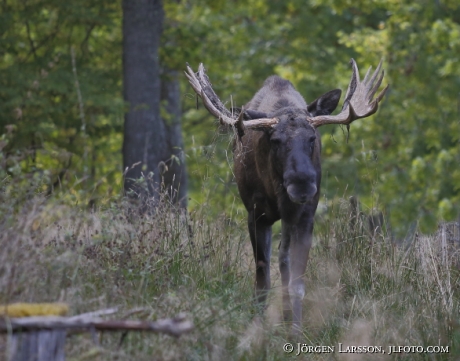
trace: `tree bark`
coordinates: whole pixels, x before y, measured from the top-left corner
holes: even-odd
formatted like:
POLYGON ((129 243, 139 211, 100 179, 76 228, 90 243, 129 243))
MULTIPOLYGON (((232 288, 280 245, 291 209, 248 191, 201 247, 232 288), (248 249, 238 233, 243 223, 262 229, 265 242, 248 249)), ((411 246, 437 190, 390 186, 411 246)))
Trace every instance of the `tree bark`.
POLYGON ((161 92, 162 112, 162 117, 166 127, 168 135, 167 140, 167 145, 162 155, 165 165, 162 174, 166 192, 174 203, 178 203, 183 208, 187 208, 187 182, 185 162, 185 157, 183 149, 183 143, 180 120, 181 116, 180 92, 179 73, 165 68, 162 73, 161 92))
POLYGON ((186 208, 186 175, 180 124, 180 92, 177 72, 164 71, 162 86, 160 76, 159 48, 164 14, 161 0, 123 0, 123 56, 124 98, 130 108, 125 115, 123 152, 124 174, 124 190, 127 195, 140 199, 144 203, 153 199, 155 205, 162 190, 169 194, 172 201, 186 208))
POLYGON ((154 196, 161 180, 157 165, 161 162, 160 151, 166 147, 166 131, 160 118, 160 74, 158 49, 162 30, 163 10, 161 0, 123 0, 123 83, 124 99, 129 108, 125 116, 123 152, 123 163, 125 175, 124 185, 125 193, 139 197, 143 200, 150 196, 154 196), (148 180, 142 184, 136 181, 143 176, 148 180))

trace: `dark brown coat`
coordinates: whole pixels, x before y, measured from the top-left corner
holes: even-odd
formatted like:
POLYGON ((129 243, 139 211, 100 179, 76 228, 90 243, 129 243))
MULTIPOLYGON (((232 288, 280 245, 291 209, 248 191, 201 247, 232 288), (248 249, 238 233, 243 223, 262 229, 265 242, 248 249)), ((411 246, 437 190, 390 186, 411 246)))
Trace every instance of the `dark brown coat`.
POLYGON ((329 92, 308 106, 305 101, 290 82, 274 75, 265 81, 264 85, 246 106, 246 118, 266 116, 279 118, 277 126, 260 130, 248 129, 243 137, 235 142, 234 151, 234 171, 240 195, 248 212, 248 224, 256 265, 256 292, 259 303, 264 303, 270 284, 271 227, 276 220, 282 220, 282 239, 279 258, 283 286, 284 312, 285 318, 290 318, 291 300, 294 313, 294 324, 300 324, 301 310, 301 301, 304 295, 303 277, 311 245, 314 215, 319 201, 321 177, 321 168, 320 159, 321 145, 320 134, 306 119, 307 115, 330 114, 335 108, 340 98, 340 90, 329 92))

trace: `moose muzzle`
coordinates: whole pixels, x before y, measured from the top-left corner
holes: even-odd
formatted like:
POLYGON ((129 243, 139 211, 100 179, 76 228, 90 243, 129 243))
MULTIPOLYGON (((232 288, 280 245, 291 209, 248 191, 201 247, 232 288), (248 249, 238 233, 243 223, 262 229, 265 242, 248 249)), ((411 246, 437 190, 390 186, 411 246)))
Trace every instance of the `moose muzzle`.
POLYGON ((287 193, 290 199, 293 203, 302 204, 308 203, 308 202, 312 201, 317 192, 317 187, 315 182, 309 182, 297 183, 293 183, 289 184, 286 188, 287 193))

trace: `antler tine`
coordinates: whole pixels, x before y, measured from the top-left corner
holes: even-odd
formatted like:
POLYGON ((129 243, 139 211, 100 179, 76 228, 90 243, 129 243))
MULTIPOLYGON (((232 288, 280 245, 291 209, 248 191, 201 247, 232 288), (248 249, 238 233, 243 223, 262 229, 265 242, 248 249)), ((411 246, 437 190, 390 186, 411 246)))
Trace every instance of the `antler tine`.
POLYGON ((352 67, 352 75, 353 77, 356 81, 356 83, 360 83, 360 79, 359 70, 355 60, 352 58, 350 61, 350 63, 352 67))
MULTIPOLYGON (((375 85, 371 88, 367 99, 368 101, 372 100, 374 96, 381 84, 384 76, 384 72, 383 70, 380 76, 375 85)), ((371 85, 373 84, 369 84, 369 88, 371 85)))
POLYGON ((367 71, 365 76, 363 80, 363 83, 367 83, 369 75, 372 69, 372 66, 370 66, 367 71))
POLYGON ((198 69, 198 77, 202 86, 202 92, 205 94, 204 101, 217 110, 217 114, 213 114, 218 117, 220 121, 227 124, 232 125, 237 121, 228 111, 222 103, 219 97, 215 93, 210 82, 209 78, 205 72, 204 66, 201 62, 198 69))
POLYGON ((202 62, 196 75, 189 65, 187 65, 187 71, 185 73, 191 85, 195 92, 199 95, 202 100, 204 105, 209 112, 220 120, 224 124, 231 125, 235 125, 236 119, 228 116, 227 114, 224 114, 223 110, 228 112, 225 108, 220 100, 214 92, 208 78, 206 74, 202 62), (214 101, 213 103, 212 98, 214 101))
POLYGON ((196 93, 200 94, 201 92, 201 87, 193 71, 187 63, 187 70, 188 71, 184 72, 189 81, 190 84, 196 93))
POLYGON ((377 80, 377 77, 381 71, 382 59, 369 80, 370 67, 361 83, 358 68, 354 59, 351 59, 352 71, 352 76, 347 91, 346 96, 342 110, 338 115, 322 115, 309 118, 310 124, 316 127, 326 124, 343 124, 348 125, 356 119, 367 117, 373 114, 377 111, 379 102, 380 102, 388 89, 388 85, 380 92, 376 99, 373 98, 381 84, 384 76, 383 70, 377 80))
POLYGON ((386 93, 387 89, 388 91, 389 85, 389 83, 379 94, 376 99, 377 102, 380 102, 386 93))
POLYGON ((351 58, 350 63, 352 66, 352 73, 350 81, 345 95, 345 99, 342 107, 342 111, 346 109, 347 108, 352 97, 356 90, 357 84, 358 84, 360 79, 359 77, 359 73, 357 65, 353 58, 352 60, 351 58))
POLYGON ((381 59, 378 65, 371 78, 367 84, 368 88, 366 89, 370 89, 372 86, 376 78, 380 71, 382 64, 382 59, 381 59))

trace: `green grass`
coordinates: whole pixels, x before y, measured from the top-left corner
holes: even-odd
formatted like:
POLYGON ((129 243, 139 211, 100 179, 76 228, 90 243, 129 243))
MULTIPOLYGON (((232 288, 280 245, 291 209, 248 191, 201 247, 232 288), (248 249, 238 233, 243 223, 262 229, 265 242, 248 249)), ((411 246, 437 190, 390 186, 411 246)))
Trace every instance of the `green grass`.
MULTIPOLYGON (((306 274, 307 292, 304 302, 304 328, 300 343, 336 347, 336 352, 329 354, 302 354, 296 358, 297 346, 292 354, 283 353, 283 344, 292 341, 288 327, 281 319, 280 280, 277 261, 278 234, 274 235, 272 266, 272 290, 264 317, 259 317, 252 301, 254 268, 244 215, 235 206, 216 216, 206 203, 196 206, 188 218, 164 201, 154 215, 141 216, 127 203, 115 200, 106 207, 89 212, 52 197, 46 198, 38 193, 40 182, 31 181, 27 192, 14 188, 14 182, 3 181, 0 196, 0 303, 60 301, 68 302, 73 314, 119 305, 121 314, 135 307, 143 307, 146 311, 131 317, 149 320, 173 316, 184 311, 196 326, 194 331, 177 339, 164 335, 130 332, 120 346, 121 333, 102 333, 97 346, 89 334, 71 335, 67 341, 67 359, 72 360, 276 360, 294 359, 329 360, 454 360, 460 357, 458 316, 459 280, 457 249, 449 243, 444 247, 442 231, 430 236, 418 235, 397 244, 385 231, 371 236, 363 216, 351 225, 352 214, 347 202, 341 199, 331 203, 327 211, 317 216, 314 245, 306 274), (345 354, 337 352, 338 344, 348 345, 403 346, 449 346, 449 354, 405 353, 394 355, 345 354)), ((0 337, 0 360, 7 350, 5 337, 0 337)))

